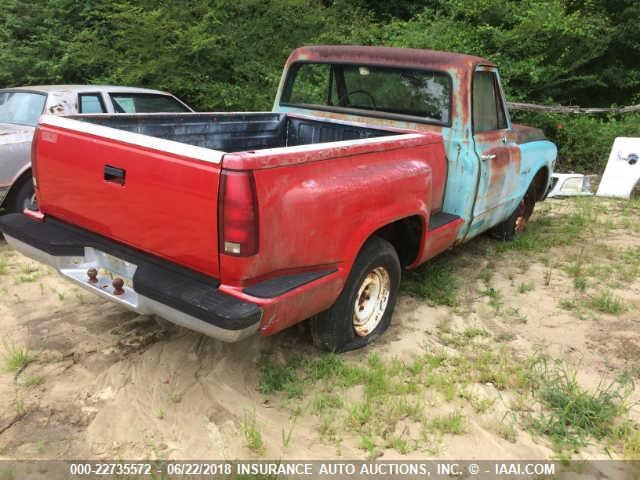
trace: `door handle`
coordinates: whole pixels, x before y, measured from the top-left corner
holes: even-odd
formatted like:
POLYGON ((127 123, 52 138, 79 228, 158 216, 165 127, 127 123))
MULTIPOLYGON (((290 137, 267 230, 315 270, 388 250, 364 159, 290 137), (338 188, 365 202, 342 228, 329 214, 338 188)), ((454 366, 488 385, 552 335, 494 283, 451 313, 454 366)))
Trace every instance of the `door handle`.
POLYGON ((497 156, 496 154, 483 154, 480 156, 481 160, 486 161, 494 160, 497 156))
POLYGON ((106 182, 115 183, 123 186, 125 182, 126 170, 108 165, 104 165, 104 179, 106 182))

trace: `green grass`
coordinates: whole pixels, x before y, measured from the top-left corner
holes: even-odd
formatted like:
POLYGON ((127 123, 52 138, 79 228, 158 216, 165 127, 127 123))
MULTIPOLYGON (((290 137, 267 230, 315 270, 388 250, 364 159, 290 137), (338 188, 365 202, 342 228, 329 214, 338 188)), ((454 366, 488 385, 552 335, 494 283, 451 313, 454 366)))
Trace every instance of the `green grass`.
MULTIPOLYGON (((456 338, 456 350, 452 352, 424 352, 405 362, 395 359, 386 359, 374 353, 349 360, 342 356, 331 354, 302 359, 294 358, 291 363, 274 364, 271 359, 263 371, 274 394, 286 396, 289 384, 299 384, 305 394, 297 401, 310 406, 310 412, 319 417, 318 431, 323 439, 339 443, 343 431, 359 435, 361 448, 373 459, 382 448, 392 448, 401 454, 428 447, 430 435, 463 434, 467 429, 468 422, 462 410, 467 404, 477 413, 491 414, 494 398, 476 399, 469 391, 471 385, 492 385, 500 391, 509 391, 514 397, 508 418, 496 419, 496 432, 509 441, 517 441, 519 426, 549 439, 557 452, 580 448, 593 440, 617 444, 629 452, 640 451, 640 436, 631 428, 623 435, 617 425, 624 421, 628 408, 626 400, 633 388, 628 380, 619 380, 590 391, 581 388, 576 379, 575 371, 560 362, 554 362, 542 355, 517 358, 509 349, 475 341, 488 335, 483 329, 471 328, 457 332, 448 324, 442 324, 440 333, 456 338), (398 422, 409 422, 422 432, 422 440, 397 434, 398 422), (440 403, 454 407, 453 413, 429 417, 429 408, 440 403), (286 371, 285 381, 272 382, 273 378, 284 378, 273 371, 286 371), (429 392, 429 405, 424 402, 425 392, 429 392), (313 395, 306 401, 305 396, 309 391, 313 395)), ((258 429, 245 427, 242 431, 253 432, 258 429)), ((244 433, 247 438, 255 438, 255 433, 244 433)))
POLYGON ((324 392, 319 392, 315 397, 312 404, 313 411, 318 414, 323 412, 327 410, 336 409, 341 409, 344 405, 344 401, 337 395, 332 393, 324 392))
POLYGON ((582 276, 577 276, 573 281, 575 289, 581 292, 585 291, 588 285, 588 281, 586 277, 582 276))
POLYGON ((265 444, 256 419, 255 411, 246 411, 241 425, 241 429, 245 438, 246 445, 253 453, 260 455, 264 454, 265 450, 265 444))
POLYGON ((594 219, 594 215, 586 204, 577 201, 577 208, 571 213, 559 215, 555 218, 547 216, 538 216, 528 224, 525 234, 517 236, 512 242, 497 243, 496 250, 499 254, 511 251, 536 254, 545 253, 554 247, 571 245, 579 240, 594 219))
POLYGON ((582 248, 579 253, 569 257, 570 261, 562 266, 565 272, 574 279, 574 287, 579 291, 584 292, 589 283, 605 284, 614 288, 622 288, 640 278, 640 247, 635 247, 623 249, 613 248, 605 244, 596 243, 582 248), (588 280, 593 278, 594 282, 588 280))
POLYGON ((486 289, 480 293, 489 298, 489 305, 497 311, 501 309, 503 303, 500 292, 491 286, 487 285, 486 289))
POLYGON ((454 265, 451 261, 451 255, 445 253, 428 262, 415 270, 408 271, 403 275, 402 290, 407 293, 424 299, 431 305, 441 305, 453 307, 458 305, 459 282, 454 272, 454 265))
POLYGON ((487 412, 495 403, 495 399, 487 398, 479 399, 475 397, 469 398, 469 402, 476 413, 482 414, 487 412))
POLYGON ((623 301, 608 291, 603 291, 588 299, 588 306, 594 310, 603 313, 611 314, 616 316, 626 312, 628 308, 623 301))
POLYGON ((291 361, 286 364, 277 365, 273 363, 271 357, 267 355, 263 355, 260 364, 262 373, 258 389, 262 394, 272 394, 286 389, 293 391, 298 392, 297 388, 292 386, 295 385, 297 361, 291 361))
POLYGON ((428 428, 443 434, 457 434, 457 435, 465 433, 466 429, 466 417, 458 411, 455 411, 448 415, 437 416, 431 419, 428 423, 428 428))
POLYGON ((486 330, 482 328, 476 327, 468 327, 463 331, 462 335, 465 339, 470 340, 479 337, 489 337, 490 333, 486 330))
POLYGON ((621 378, 607 384, 601 384, 592 392, 584 390, 578 383, 576 370, 558 362, 541 361, 536 365, 537 375, 537 397, 545 408, 541 412, 529 418, 529 426, 534 432, 548 436, 558 450, 573 449, 587 445, 590 439, 600 440, 614 435, 616 423, 622 415, 627 413, 628 407, 626 400, 634 388, 629 379, 621 378))
POLYGON ((25 368, 29 364, 35 360, 35 356, 25 347, 13 346, 5 345, 5 350, 3 354, 4 371, 17 372, 25 368))

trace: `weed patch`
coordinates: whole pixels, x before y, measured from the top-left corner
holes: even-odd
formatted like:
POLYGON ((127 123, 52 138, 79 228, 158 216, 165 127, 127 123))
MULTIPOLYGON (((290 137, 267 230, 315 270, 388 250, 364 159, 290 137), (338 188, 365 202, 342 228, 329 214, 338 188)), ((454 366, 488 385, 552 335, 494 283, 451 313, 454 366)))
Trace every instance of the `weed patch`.
POLYGON ((575 449, 586 445, 589 439, 601 440, 612 436, 619 417, 628 411, 626 400, 633 389, 633 384, 627 379, 620 379, 607 384, 602 384, 592 393, 581 388, 576 379, 576 371, 558 362, 539 361, 535 366, 537 383, 537 396, 544 409, 529 419, 529 425, 534 432, 548 436, 557 449, 562 450, 566 448, 575 449))
POLYGON ((5 345, 5 350, 3 356, 4 369, 7 371, 17 372, 25 368, 27 365, 35 360, 35 356, 25 347, 5 345))
POLYGON ((592 309, 602 313, 605 313, 615 315, 620 315, 626 311, 627 311, 627 307, 622 300, 607 291, 603 291, 589 299, 588 304, 592 309))
POLYGON ((450 255, 443 254, 415 270, 407 271, 403 276, 402 288, 404 292, 425 299, 430 305, 443 305, 453 307, 458 304, 458 298, 459 284, 458 280, 454 274, 454 266, 451 262, 450 255))
POLYGON ((255 411, 246 411, 242 423, 241 428, 244 435, 247 447, 253 452, 259 455, 264 454, 265 448, 264 441, 256 419, 255 411))

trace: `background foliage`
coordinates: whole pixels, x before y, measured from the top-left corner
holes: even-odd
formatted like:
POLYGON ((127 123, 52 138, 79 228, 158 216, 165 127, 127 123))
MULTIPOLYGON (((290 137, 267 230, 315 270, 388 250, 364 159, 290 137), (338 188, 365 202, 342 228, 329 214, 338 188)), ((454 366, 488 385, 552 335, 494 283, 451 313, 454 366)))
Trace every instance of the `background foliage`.
MULTIPOLYGON (((199 110, 269 110, 284 61, 292 49, 300 45, 321 43, 382 45, 449 50, 486 56, 500 65, 508 97, 513 100, 593 106, 627 105, 640 102, 640 37, 637 33, 640 4, 637 0, 403 0, 225 0, 153 1, 0 0, 0 87, 44 83, 110 83, 150 87, 172 91, 199 110)), ((640 135, 640 118, 632 115, 617 118, 528 114, 516 116, 543 128, 560 145, 562 169, 601 171, 613 138, 618 135, 640 135)))

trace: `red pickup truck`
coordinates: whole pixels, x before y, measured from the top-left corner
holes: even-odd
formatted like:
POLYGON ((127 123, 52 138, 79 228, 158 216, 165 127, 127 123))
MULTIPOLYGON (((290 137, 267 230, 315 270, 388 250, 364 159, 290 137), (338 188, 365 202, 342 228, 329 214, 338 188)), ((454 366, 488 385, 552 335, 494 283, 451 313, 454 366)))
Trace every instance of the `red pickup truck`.
POLYGON ((402 266, 413 268, 455 244, 493 227, 506 239, 521 230, 535 203, 544 197, 556 150, 537 130, 511 125, 493 63, 477 57, 416 50, 358 47, 305 47, 294 52, 286 65, 273 112, 50 116, 41 116, 32 151, 39 211, 1 217, 0 228, 10 244, 26 255, 54 266, 62 275, 89 290, 140 313, 155 315, 222 340, 233 341, 258 331, 267 336, 310 317, 313 340, 324 349, 343 351, 364 346, 389 326, 398 291, 402 266))

